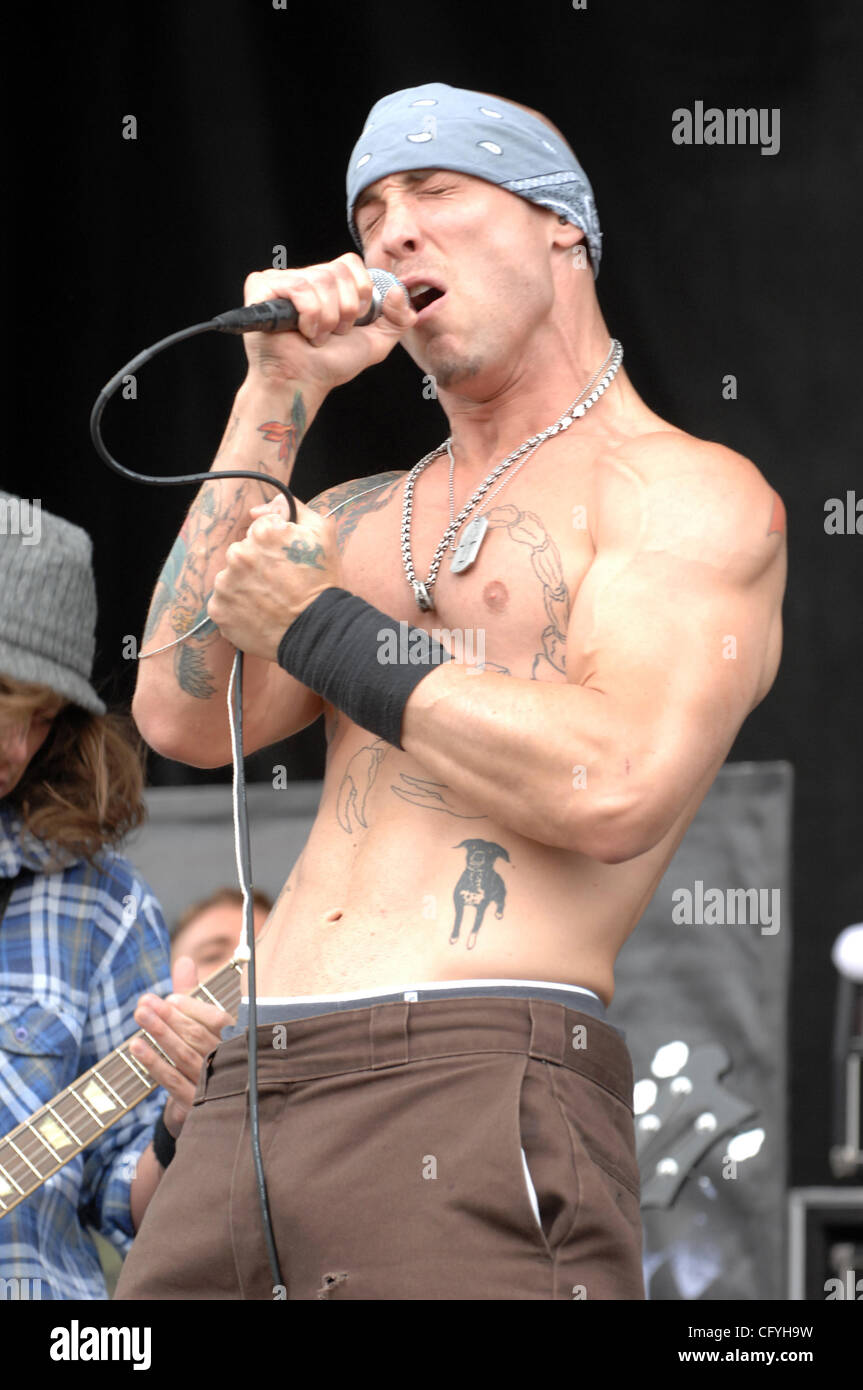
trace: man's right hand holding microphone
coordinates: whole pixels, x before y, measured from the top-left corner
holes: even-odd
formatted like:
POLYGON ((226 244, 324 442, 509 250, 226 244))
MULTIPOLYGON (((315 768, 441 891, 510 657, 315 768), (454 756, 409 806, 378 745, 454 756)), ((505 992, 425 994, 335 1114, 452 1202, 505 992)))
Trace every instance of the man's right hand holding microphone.
POLYGON ((417 318, 403 291, 395 285, 384 298, 382 315, 374 322, 354 331, 356 323, 371 307, 373 286, 369 271, 356 253, 346 253, 333 261, 295 270, 254 272, 245 279, 245 305, 283 298, 291 300, 299 314, 296 332, 248 332, 243 334, 250 376, 274 385, 279 382, 303 383, 323 398, 331 389, 352 379, 367 367, 382 361, 417 318))

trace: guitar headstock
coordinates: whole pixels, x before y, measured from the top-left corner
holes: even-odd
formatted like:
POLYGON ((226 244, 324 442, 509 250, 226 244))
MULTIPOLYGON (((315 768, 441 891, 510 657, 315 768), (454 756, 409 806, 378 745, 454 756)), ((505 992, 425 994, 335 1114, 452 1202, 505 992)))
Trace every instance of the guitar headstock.
POLYGON ((730 1069, 730 1058, 723 1047, 715 1043, 700 1044, 691 1049, 685 1042, 671 1041, 655 1052, 651 1065, 651 1077, 636 1081, 634 1098, 636 1149, 641 1177, 641 1208, 670 1208, 686 1178, 717 1141, 757 1114, 758 1107, 733 1095, 719 1079, 730 1069))

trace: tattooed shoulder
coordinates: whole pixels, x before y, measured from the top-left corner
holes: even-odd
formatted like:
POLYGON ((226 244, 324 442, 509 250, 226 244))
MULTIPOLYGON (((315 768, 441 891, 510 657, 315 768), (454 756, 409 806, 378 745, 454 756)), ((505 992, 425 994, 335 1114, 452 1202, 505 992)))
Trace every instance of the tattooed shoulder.
POLYGON ((336 519, 338 549, 341 553, 360 520, 364 515, 383 509, 393 498, 400 484, 406 475, 406 470, 385 472, 365 478, 356 479, 326 490, 308 502, 309 508, 323 515, 334 514, 336 519))

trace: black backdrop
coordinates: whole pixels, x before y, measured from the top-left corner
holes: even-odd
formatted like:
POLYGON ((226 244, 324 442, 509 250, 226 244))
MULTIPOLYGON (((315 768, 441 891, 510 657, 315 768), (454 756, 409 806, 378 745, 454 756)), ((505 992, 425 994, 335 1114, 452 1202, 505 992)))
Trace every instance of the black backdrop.
MULTIPOLYGON (((244 275, 272 263, 274 245, 286 245, 289 266, 329 259, 351 248, 344 217, 345 162, 373 100, 396 88, 437 79, 507 96, 544 110, 568 135, 593 184, 606 241, 598 290, 609 328, 625 343, 627 370, 650 406, 680 426, 751 456, 785 500, 789 517, 790 570, 784 662, 775 688, 742 729, 731 759, 788 759, 796 768, 791 1180, 798 1186, 828 1179, 828 1063, 833 996, 829 946, 840 928, 863 917, 859 663, 863 537, 825 534, 825 501, 863 487, 859 449, 860 110, 861 18, 853 0, 816 4, 595 0, 578 10, 567 0, 505 6, 442 0, 430 5, 273 5, 271 0, 142 4, 118 0, 109 6, 31 6, 27 30, 7 59, 28 84, 7 119, 7 147, 22 171, 7 215, 19 241, 5 284, 17 302, 8 411, 24 425, 18 448, 3 459, 2 485, 84 525, 94 538, 100 608, 97 678, 110 701, 128 699, 136 671, 121 655, 125 634, 140 634, 153 584, 193 492, 136 487, 104 469, 89 445, 87 417, 98 388, 139 349, 173 330, 241 301, 244 275), (681 146, 671 141, 672 111, 704 106, 780 109, 780 150, 773 156, 747 145, 681 146), (737 400, 722 399, 725 375, 737 377, 737 400), (121 138, 127 115, 137 118, 137 140, 121 138)), ((173 351, 140 374, 137 401, 113 401, 105 421, 108 447, 133 469, 166 474, 208 468, 244 370, 241 343, 210 336, 173 351)), ((337 481, 410 464, 446 435, 439 406, 423 399, 418 369, 399 351, 328 400, 301 452, 293 483, 302 499, 337 481)), ((323 739, 319 726, 253 760, 253 777, 284 761, 298 779, 321 776, 323 739)), ((227 772, 197 773, 153 757, 152 782, 224 780, 227 772)))

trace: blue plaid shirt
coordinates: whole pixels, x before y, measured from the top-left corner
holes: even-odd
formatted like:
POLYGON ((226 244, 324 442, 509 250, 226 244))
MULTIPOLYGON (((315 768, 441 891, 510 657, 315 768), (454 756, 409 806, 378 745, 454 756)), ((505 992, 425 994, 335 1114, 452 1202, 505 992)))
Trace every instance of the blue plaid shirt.
MULTIPOLYGON (((34 871, 14 890, 0 927, 0 1138, 138 1031, 132 1014, 142 992, 165 994, 171 991, 168 935, 158 901, 127 859, 107 849, 96 856, 96 867, 67 853, 59 870, 49 871, 50 847, 27 832, 12 805, 0 801, 0 878, 15 877, 22 868, 34 871)), ((130 1212, 130 1187, 136 1163, 152 1139, 153 1127, 167 1097, 159 1088, 0 1221, 0 1279, 40 1280, 24 1286, 30 1297, 46 1299, 106 1299, 107 1293, 95 1245, 86 1227, 95 1227, 125 1255, 134 1234, 130 1212)))

